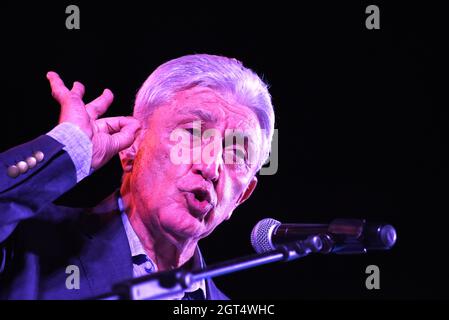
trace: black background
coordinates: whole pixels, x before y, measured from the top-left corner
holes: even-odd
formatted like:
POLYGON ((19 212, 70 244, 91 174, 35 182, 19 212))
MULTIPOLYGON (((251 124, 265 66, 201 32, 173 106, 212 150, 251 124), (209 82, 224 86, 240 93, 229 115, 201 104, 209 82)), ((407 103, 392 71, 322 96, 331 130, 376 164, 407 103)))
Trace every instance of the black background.
MULTIPOLYGON (((440 45, 448 40, 439 15, 443 9, 427 4, 391 4, 351 1, 317 2, 313 5, 264 4, 257 2, 243 9, 243 3, 192 4, 181 7, 172 1, 161 7, 152 2, 128 1, 84 3, 78 1, 47 4, 40 2, 2 2, 0 6, 2 120, 0 128, 0 151, 24 142, 50 130, 57 124, 59 107, 52 99, 45 75, 48 70, 57 71, 69 85, 77 79, 87 85, 86 101, 95 98, 106 86, 115 93, 115 101, 106 116, 131 114, 134 94, 147 76, 160 64, 170 59, 192 53, 208 53, 236 57, 270 82, 279 133, 279 171, 274 176, 259 176, 259 185, 252 198, 236 211, 232 219, 221 226, 209 237, 201 241, 202 250, 209 264, 252 253, 249 237, 252 227, 263 217, 272 217, 284 222, 327 222, 337 217, 359 217, 390 222, 398 229, 398 241, 393 250, 361 256, 312 256, 286 264, 276 264, 217 278, 216 284, 232 298, 318 299, 365 298, 448 298, 447 226, 448 200, 448 118, 447 103, 437 97, 447 92, 447 74, 443 73, 440 45), (65 7, 76 3, 81 9, 81 30, 65 29, 65 7), (371 264, 380 266, 380 290, 366 290, 365 285, 365 267, 371 264), (380 6, 381 30, 367 30, 365 9, 370 3, 380 6)), ((93 205, 119 187, 121 170, 117 157, 58 201, 62 204, 80 206, 93 205)))

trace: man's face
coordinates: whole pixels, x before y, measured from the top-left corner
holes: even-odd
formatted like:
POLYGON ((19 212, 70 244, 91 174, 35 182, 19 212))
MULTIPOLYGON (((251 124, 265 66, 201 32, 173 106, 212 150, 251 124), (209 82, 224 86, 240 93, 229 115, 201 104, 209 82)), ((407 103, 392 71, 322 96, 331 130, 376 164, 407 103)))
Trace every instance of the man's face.
POLYGON ((136 153, 133 163, 130 180, 130 188, 133 204, 143 223, 152 231, 162 233, 174 241, 189 239, 198 240, 206 236, 224 220, 229 218, 236 207, 250 196, 257 182, 255 175, 259 160, 262 141, 262 133, 256 115, 248 108, 231 101, 227 101, 211 89, 201 88, 193 88, 178 93, 168 104, 158 107, 149 118, 145 129, 135 143, 136 153), (243 133, 247 138, 244 143, 228 143, 239 141, 226 139, 232 129, 243 133), (190 161, 181 163, 174 158, 181 146, 188 153, 190 161), (208 139, 201 136, 200 132, 204 134, 208 130, 215 133, 213 137, 208 139))

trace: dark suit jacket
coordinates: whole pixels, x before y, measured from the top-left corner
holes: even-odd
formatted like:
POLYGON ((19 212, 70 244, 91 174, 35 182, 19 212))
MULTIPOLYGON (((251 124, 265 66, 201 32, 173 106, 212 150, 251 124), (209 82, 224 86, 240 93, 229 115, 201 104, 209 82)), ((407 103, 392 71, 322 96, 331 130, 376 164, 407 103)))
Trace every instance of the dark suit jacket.
MULTIPOLYGON (((73 163, 69 155, 63 150, 64 146, 49 136, 44 135, 36 139, 0 154, 0 297, 4 299, 85 299, 108 292, 114 284, 132 278, 133 270, 129 245, 114 195, 110 197, 91 210, 56 206, 52 202, 76 184, 76 175, 73 163), (9 166, 27 158, 38 150, 44 152, 44 159, 33 168, 15 178, 8 177, 7 170, 9 166), (67 273, 66 268, 70 265, 78 266, 80 273, 80 289, 69 290, 66 286, 67 273)), ((206 280, 207 299, 228 299, 225 295, 219 291, 211 280, 206 280)))

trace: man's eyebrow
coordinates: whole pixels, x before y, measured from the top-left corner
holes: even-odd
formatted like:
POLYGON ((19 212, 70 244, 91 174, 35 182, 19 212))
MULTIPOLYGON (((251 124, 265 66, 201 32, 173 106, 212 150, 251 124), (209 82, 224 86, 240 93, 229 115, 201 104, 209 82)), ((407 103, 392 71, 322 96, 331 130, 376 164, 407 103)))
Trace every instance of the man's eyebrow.
POLYGON ((214 123, 218 122, 218 120, 216 116, 206 111, 199 109, 195 109, 193 110, 181 110, 180 113, 184 115, 194 115, 206 122, 210 122, 214 123))

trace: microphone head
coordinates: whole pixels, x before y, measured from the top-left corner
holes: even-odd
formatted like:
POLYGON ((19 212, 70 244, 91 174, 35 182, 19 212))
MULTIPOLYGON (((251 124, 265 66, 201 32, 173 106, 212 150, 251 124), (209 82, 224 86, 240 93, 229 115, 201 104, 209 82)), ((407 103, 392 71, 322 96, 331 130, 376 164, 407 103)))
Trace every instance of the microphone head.
POLYGON ((385 225, 381 230, 380 236, 381 240, 384 244, 386 248, 390 248, 393 247, 396 242, 397 238, 397 236, 395 228, 391 225, 385 225))
POLYGON ((251 243, 254 250, 258 253, 263 253, 274 250, 275 248, 271 240, 273 231, 282 223, 272 218, 265 218, 257 223, 252 230, 251 235, 251 243))
POLYGON ((371 224, 367 223, 365 227, 364 237, 363 242, 367 249, 376 250, 387 250, 394 246, 396 242, 397 238, 396 230, 392 225, 384 224, 371 224))

